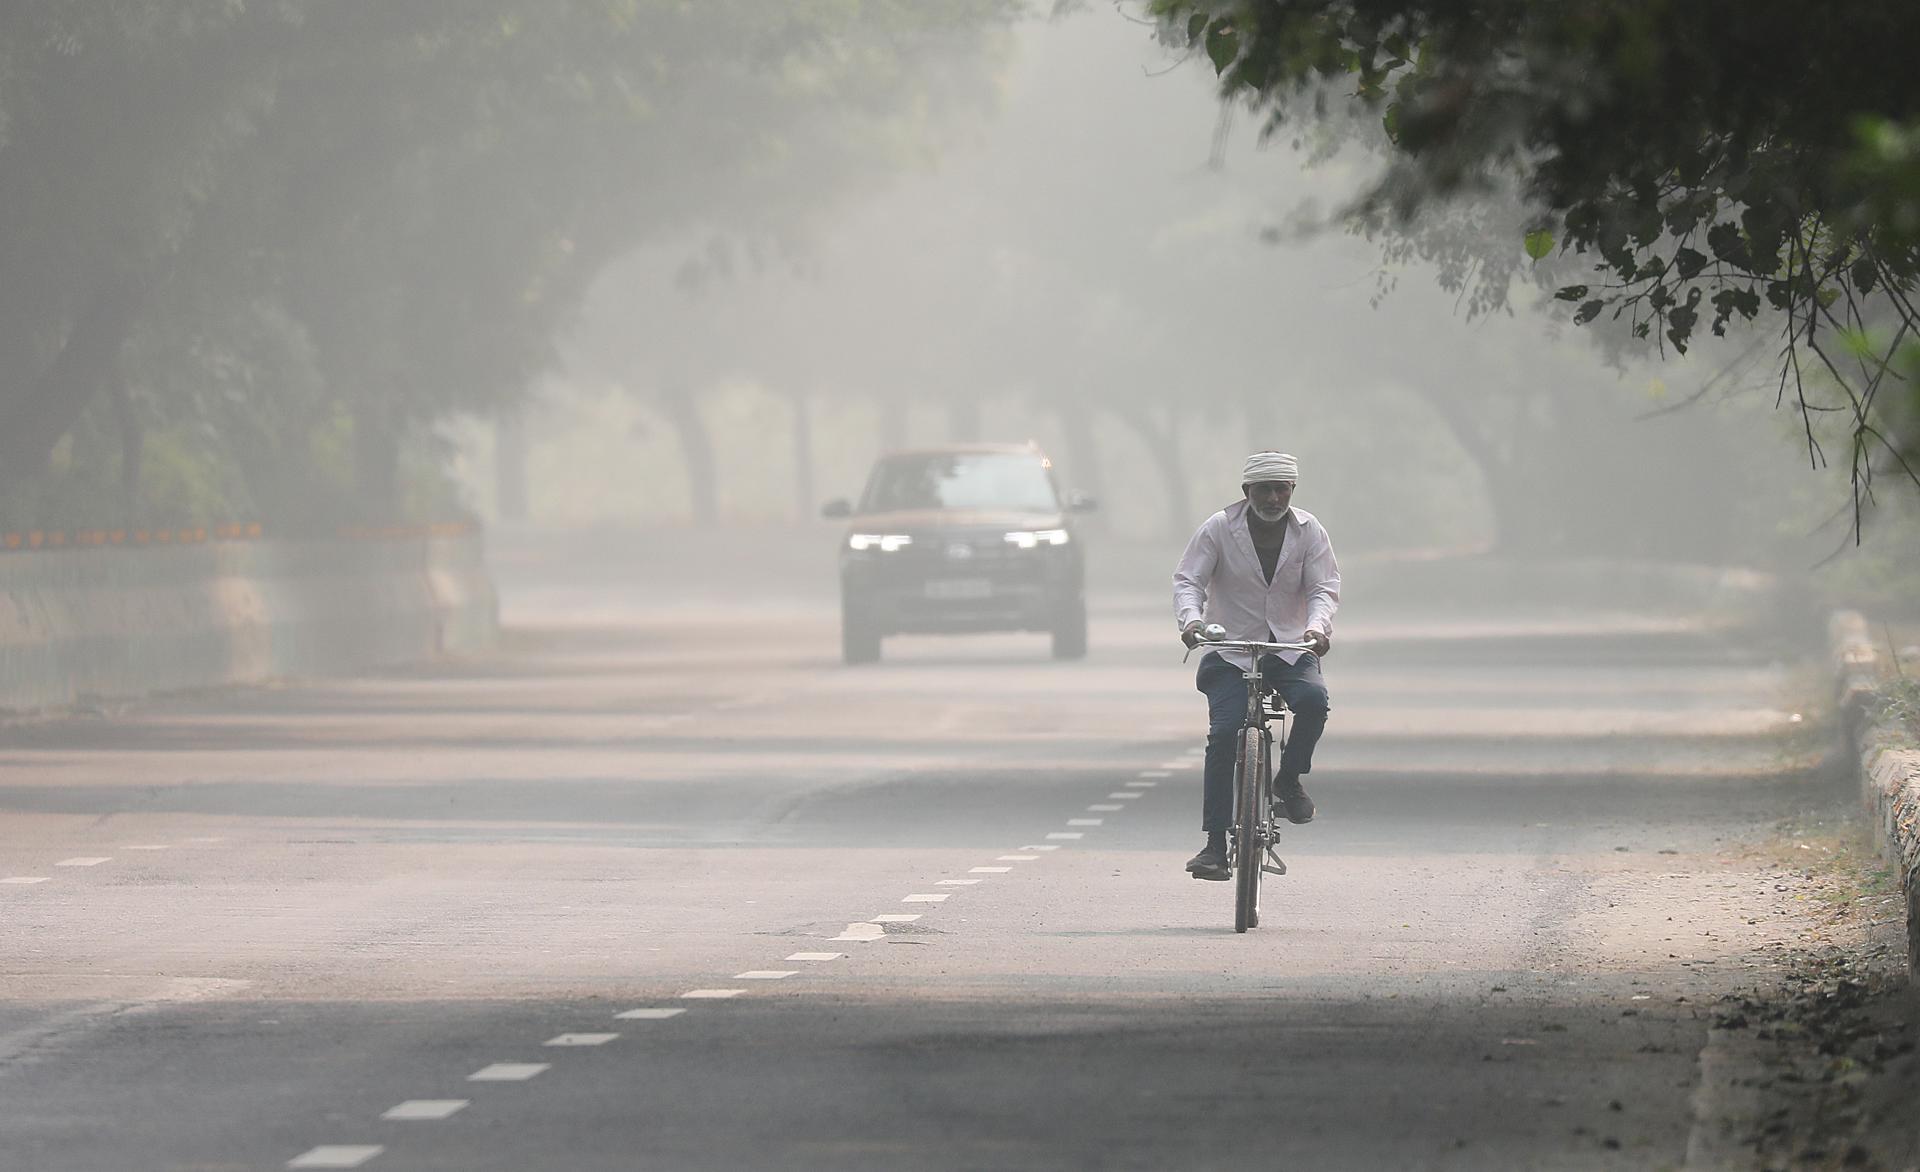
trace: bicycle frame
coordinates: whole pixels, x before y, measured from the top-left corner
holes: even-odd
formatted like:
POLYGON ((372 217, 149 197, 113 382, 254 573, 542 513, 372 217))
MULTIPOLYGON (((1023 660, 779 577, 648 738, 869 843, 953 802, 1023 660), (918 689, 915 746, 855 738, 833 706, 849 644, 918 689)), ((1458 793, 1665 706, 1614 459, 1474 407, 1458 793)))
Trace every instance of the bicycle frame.
POLYGON ((1214 639, 1200 639, 1188 651, 1187 659, 1195 649, 1247 651, 1250 663, 1241 672, 1247 683, 1248 698, 1245 722, 1238 736, 1234 774, 1235 821, 1229 837, 1229 863, 1236 881, 1236 932, 1244 932, 1259 923, 1258 890, 1262 873, 1286 874, 1285 864, 1275 853, 1280 832, 1272 810, 1272 747, 1274 739, 1270 721, 1279 722, 1281 746, 1284 750, 1286 709, 1283 700, 1269 711, 1262 689, 1261 658, 1278 651, 1312 651, 1312 644, 1214 639))

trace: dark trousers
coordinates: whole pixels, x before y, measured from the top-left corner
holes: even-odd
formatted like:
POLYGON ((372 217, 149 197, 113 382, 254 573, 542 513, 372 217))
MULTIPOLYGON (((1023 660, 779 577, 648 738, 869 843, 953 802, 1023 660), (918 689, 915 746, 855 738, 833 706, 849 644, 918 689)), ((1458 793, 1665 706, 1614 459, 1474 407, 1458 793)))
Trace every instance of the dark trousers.
MULTIPOLYGON (((1204 768, 1203 831, 1229 830, 1233 816, 1233 774, 1239 735, 1246 724, 1247 692, 1242 670, 1210 651, 1200 663, 1195 687, 1207 696, 1209 707, 1209 729, 1204 768)), ((1261 661, 1262 685, 1278 691, 1293 714, 1279 767, 1280 774, 1296 776, 1310 772, 1313 751, 1323 731, 1329 711, 1329 698, 1317 657, 1309 652, 1290 665, 1270 654, 1261 661)))

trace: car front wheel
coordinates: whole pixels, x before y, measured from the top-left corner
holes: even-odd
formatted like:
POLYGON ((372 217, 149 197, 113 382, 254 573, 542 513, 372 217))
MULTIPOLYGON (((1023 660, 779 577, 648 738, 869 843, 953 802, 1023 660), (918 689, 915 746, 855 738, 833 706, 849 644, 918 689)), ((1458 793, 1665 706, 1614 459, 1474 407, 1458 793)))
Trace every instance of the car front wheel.
POLYGON ((851 608, 843 605, 842 614, 842 650, 844 663, 851 665, 877 662, 881 655, 881 636, 871 625, 851 608))
POLYGON ((1062 606, 1056 611, 1051 629, 1052 657, 1057 660, 1080 659, 1086 655, 1088 638, 1085 602, 1077 599, 1062 606))

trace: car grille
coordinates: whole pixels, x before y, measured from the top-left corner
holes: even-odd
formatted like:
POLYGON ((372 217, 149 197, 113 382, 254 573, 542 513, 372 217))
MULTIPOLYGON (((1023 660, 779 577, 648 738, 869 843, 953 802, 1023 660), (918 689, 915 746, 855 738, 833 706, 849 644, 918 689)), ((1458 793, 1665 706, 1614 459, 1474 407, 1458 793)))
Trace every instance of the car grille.
POLYGON ((1045 579, 1047 565, 1057 551, 1049 548, 1022 550, 1007 543, 1001 531, 983 535, 915 535, 913 544, 895 553, 883 555, 875 561, 880 580, 903 587, 932 580, 980 578, 1003 584, 1038 583, 1045 579))

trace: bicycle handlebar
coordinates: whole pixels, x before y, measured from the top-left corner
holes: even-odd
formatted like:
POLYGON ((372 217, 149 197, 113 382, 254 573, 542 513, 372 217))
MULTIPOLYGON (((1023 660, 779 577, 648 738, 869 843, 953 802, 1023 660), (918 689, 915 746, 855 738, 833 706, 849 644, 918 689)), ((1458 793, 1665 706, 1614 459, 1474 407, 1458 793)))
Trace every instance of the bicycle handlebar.
POLYGON ((1242 650, 1252 652, 1277 651, 1314 651, 1314 645, 1306 642, 1290 643, 1238 640, 1217 640, 1201 639, 1194 643, 1183 657, 1183 663, 1189 659, 1193 650, 1204 648, 1242 650))

